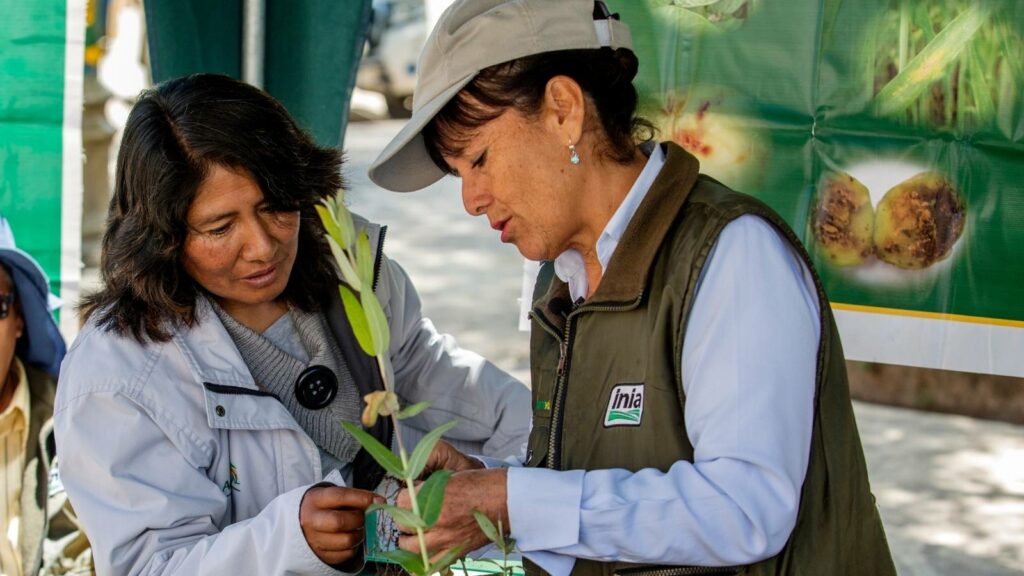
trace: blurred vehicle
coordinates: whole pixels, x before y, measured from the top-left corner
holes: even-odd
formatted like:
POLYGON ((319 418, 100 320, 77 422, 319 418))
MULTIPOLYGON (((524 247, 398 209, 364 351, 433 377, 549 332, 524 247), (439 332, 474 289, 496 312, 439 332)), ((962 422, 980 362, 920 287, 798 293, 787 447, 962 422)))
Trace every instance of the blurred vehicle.
POLYGON ((386 102, 389 115, 400 118, 410 116, 412 96, 415 87, 417 59, 428 34, 425 0, 374 0, 366 47, 357 75, 357 88, 382 93, 386 102))

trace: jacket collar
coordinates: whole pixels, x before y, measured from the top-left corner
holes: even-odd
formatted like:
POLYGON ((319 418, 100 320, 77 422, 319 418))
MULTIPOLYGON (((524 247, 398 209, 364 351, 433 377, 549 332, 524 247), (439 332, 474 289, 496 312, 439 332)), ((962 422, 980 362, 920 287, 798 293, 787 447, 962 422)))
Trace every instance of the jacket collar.
MULTIPOLYGON (((616 250, 612 256, 598 288, 584 306, 605 305, 623 305, 638 301, 646 286, 649 271, 659 248, 694 186, 699 174, 699 163, 696 158, 674 143, 662 143, 667 152, 665 164, 643 201, 630 221, 616 250)), ((559 311, 564 311, 570 298, 567 284, 556 277, 552 281, 549 291, 537 302, 537 308, 557 325, 561 324, 559 311)))
POLYGON ((217 317, 206 297, 200 295, 196 301, 196 325, 179 329, 172 339, 180 350, 197 382, 239 387, 255 390, 259 390, 250 373, 227 331, 217 317))

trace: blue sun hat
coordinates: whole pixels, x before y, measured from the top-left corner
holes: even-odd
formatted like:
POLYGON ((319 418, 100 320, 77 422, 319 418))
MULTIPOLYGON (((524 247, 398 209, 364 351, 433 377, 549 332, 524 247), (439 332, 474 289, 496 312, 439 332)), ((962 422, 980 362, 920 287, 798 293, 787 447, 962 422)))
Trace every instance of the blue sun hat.
POLYGON ((0 214, 0 262, 11 277, 25 325, 24 332, 17 342, 15 354, 24 363, 56 376, 66 351, 66 346, 51 312, 61 305, 60 300, 49 292, 47 276, 38 263, 29 255, 16 247, 13 231, 5 217, 0 214))

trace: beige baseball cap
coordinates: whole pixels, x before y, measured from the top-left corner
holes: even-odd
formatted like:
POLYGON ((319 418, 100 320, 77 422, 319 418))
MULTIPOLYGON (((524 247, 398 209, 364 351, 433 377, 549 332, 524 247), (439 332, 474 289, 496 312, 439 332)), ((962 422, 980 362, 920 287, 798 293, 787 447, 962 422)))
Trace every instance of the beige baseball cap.
POLYGON ((421 131, 445 105, 482 70, 494 65, 535 54, 554 51, 608 47, 633 49, 629 27, 615 18, 609 18, 607 9, 601 0, 458 0, 444 12, 428 39, 420 56, 411 118, 369 168, 369 178, 383 188, 398 192, 408 192, 421 189, 441 179, 445 173, 434 164, 424 144, 421 131))

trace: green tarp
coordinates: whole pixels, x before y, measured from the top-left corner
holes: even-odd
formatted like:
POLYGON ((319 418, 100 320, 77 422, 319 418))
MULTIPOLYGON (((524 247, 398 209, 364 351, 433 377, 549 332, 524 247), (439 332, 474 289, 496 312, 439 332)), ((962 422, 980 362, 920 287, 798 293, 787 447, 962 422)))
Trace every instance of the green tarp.
MULTIPOLYGON (((82 64, 85 28, 85 0, 0 0, 0 13, 5 15, 0 24, 0 211, 9 219, 19 246, 37 259, 51 278, 51 290, 71 300, 77 298, 80 233, 82 64), (62 245, 62 237, 71 239, 62 245)), ((73 323, 62 323, 63 328, 73 328, 73 323)))

